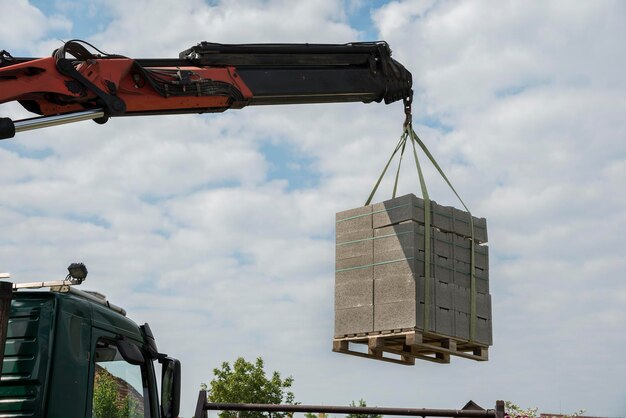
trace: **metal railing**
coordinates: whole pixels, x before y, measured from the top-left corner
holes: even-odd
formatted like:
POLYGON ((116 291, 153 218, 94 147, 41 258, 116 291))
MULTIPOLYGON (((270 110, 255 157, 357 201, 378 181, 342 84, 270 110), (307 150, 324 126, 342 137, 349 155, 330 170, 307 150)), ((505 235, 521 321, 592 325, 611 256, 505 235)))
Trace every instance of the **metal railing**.
POLYGON ((195 418, 207 418, 207 411, 211 410, 226 411, 245 411, 291 413, 322 413, 345 414, 363 414, 405 416, 435 417, 498 418, 504 418, 504 401, 496 401, 495 409, 480 410, 470 409, 441 409, 373 407, 339 406, 317 405, 313 405, 255 404, 221 403, 212 403, 207 401, 207 394, 205 390, 201 390, 199 395, 195 413, 195 418))

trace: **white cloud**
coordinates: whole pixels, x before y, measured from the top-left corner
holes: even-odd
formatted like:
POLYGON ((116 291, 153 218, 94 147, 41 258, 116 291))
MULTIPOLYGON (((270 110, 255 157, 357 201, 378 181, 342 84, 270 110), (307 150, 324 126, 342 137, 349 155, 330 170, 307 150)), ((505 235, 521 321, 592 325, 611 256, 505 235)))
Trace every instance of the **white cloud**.
MULTIPOLYGON (((85 260, 91 273, 86 286, 104 292, 139 322, 149 321, 163 350, 184 360, 183 413, 190 416, 199 383, 209 381, 211 369, 240 355, 265 357, 268 367, 296 377, 296 396, 300 402, 346 404, 361 397, 373 405, 456 408, 471 398, 489 408, 500 397, 547 411, 586 409, 597 415, 623 415, 623 364, 618 362, 625 324, 622 237, 626 231, 626 202, 621 191, 626 173, 623 66, 623 6, 620 2, 562 3, 408 1, 388 3, 373 14, 382 38, 390 42, 395 57, 413 72, 416 92, 415 111, 419 132, 477 215, 489 218, 495 343, 487 364, 460 360, 447 367, 429 364, 400 368, 331 353, 333 289, 333 213, 363 203, 401 132, 402 106, 348 104, 250 108, 218 115, 118 118, 103 126, 88 122, 26 133, 0 145, 0 225, 0 270, 12 270, 18 280, 59 278, 67 262, 85 260), (288 179, 269 179, 273 163, 261 150, 266 143, 290 149, 310 160, 316 187, 288 189, 288 179)), ((221 42, 345 42, 358 39, 360 32, 346 23, 352 2, 177 2, 175 10, 165 4, 114 1, 100 4, 113 19, 104 30, 88 37, 107 51, 137 56, 170 56, 202 40, 221 42)), ((426 169, 434 200, 459 205, 430 167, 426 169)), ((418 190, 413 161, 406 155, 400 193, 418 190)), ((23 22, 44 18, 22 1, 23 22)), ((50 43, 44 30, 28 39, 50 43)), ((18 115, 16 107, 2 106, 2 115, 18 115)), ((378 197, 389 196, 391 188, 387 178, 378 197)))
POLYGON ((49 32, 58 30, 68 32, 72 30, 72 22, 60 15, 47 16, 26 0, 0 0, 0 14, 3 18, 2 25, 0 25, 0 49, 22 53, 32 51, 34 45, 47 35, 49 32))

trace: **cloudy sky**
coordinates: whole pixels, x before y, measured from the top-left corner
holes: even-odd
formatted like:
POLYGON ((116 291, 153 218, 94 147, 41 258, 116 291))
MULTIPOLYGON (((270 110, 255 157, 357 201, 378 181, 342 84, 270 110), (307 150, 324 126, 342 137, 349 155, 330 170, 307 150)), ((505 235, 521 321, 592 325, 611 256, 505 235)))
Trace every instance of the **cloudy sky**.
MULTIPOLYGON (((114 119, 102 126, 89 122, 25 133, 0 143, 0 271, 10 271, 16 281, 59 279, 71 261, 85 261, 91 273, 85 285, 106 294, 112 302, 125 307, 138 324, 149 321, 163 351, 181 359, 183 366, 183 417, 191 416, 200 383, 211 380, 212 369, 227 359, 264 357, 268 368, 294 377, 296 400, 303 403, 345 404, 363 397, 369 405, 456 408, 471 399, 488 408, 501 398, 546 412, 585 410, 595 416, 626 416, 626 363, 622 350, 626 343, 626 182, 626 3, 619 1, 370 1, 202 0, 156 1, 0 0, 0 47, 17 56, 47 56, 66 39, 84 38, 108 52, 139 57, 172 57, 197 42, 345 42, 383 39, 389 42, 395 57, 414 74, 416 127, 474 213, 489 219, 494 326, 494 344, 487 364, 458 358, 449 365, 420 363, 408 368, 333 353, 334 212, 362 205, 401 131, 402 105, 348 104, 248 108, 219 114, 114 119)), ((426 170, 433 198, 442 204, 459 205, 430 168, 426 170)), ((401 192, 419 192, 415 173, 407 170, 402 177, 401 192)), ((23 117, 27 113, 13 104, 0 105, 0 116, 23 117)), ((391 196, 387 182, 377 200, 391 196)))

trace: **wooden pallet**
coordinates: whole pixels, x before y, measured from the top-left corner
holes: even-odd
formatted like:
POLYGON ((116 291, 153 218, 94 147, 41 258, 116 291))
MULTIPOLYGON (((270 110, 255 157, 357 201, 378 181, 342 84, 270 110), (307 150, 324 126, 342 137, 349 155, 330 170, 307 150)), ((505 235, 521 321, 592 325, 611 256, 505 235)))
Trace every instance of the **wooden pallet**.
POLYGON ((451 356, 456 356, 478 361, 488 361, 488 346, 478 344, 433 333, 424 333, 414 330, 400 332, 350 336, 333 339, 333 351, 346 354, 404 365, 414 365, 416 359, 445 364, 450 363, 451 356), (352 350, 351 344, 367 345, 367 352, 352 350))

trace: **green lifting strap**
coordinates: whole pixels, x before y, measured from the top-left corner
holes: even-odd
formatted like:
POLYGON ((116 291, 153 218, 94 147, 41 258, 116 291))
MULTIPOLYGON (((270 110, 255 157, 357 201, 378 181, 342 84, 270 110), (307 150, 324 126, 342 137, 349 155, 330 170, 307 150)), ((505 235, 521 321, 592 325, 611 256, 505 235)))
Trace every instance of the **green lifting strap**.
POLYGON ((409 133, 405 130, 400 139, 396 147, 384 168, 368 198, 364 206, 368 206, 371 202, 390 164, 399 149, 403 148, 403 146, 406 142, 409 133))
POLYGON ((410 138, 412 146, 414 158, 418 174, 425 210, 424 224, 425 228, 425 266, 424 275, 425 279, 424 290, 424 332, 428 331, 430 323, 430 281, 431 243, 431 202, 417 153, 415 143, 417 143, 469 214, 471 235, 471 249, 470 270, 471 274, 470 289, 470 341, 474 341, 476 333, 476 289, 475 266, 475 247, 473 218, 469 209, 455 189, 441 168, 423 142, 414 131, 411 120, 405 126, 402 135, 397 145, 372 190, 364 206, 370 204, 395 155, 400 151, 400 157, 394 183, 393 198, 395 198, 402 159, 406 145, 406 141, 410 138))
POLYGON ((475 247, 474 230, 473 217, 470 210, 461 198, 443 171, 425 145, 412 128, 412 124, 409 123, 410 136, 413 143, 416 141, 423 151, 459 200, 468 213, 470 221, 471 241, 471 248, 470 271, 471 275, 470 288, 470 341, 474 341, 476 332, 476 289, 475 266, 475 247))
POLYGON ((395 178, 393 191, 392 198, 394 198, 395 199, 397 191, 397 188, 400 170, 401 168, 402 160, 406 145, 406 140, 405 140, 402 146, 400 154, 399 159, 398 165, 395 178))
POLYGON ((424 211, 425 247, 424 278, 424 332, 429 331, 430 321, 430 281, 431 251, 431 203, 426 184, 416 150, 413 135, 412 123, 408 123, 405 128, 405 131, 409 132, 409 136, 411 140, 414 158, 417 170, 424 203, 424 211))

